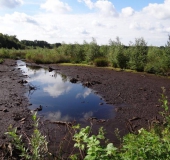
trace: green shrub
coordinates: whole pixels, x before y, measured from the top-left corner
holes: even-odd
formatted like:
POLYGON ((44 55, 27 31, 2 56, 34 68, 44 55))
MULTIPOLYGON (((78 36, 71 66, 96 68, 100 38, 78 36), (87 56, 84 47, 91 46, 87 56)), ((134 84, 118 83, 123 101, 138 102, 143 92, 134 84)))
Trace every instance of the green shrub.
POLYGON ((135 43, 130 46, 129 45, 129 50, 131 50, 129 62, 129 65, 130 69, 133 69, 137 71, 144 71, 144 67, 145 67, 147 61, 147 57, 148 49, 147 44, 143 38, 137 38, 136 40, 135 38, 135 43))
POLYGON ((117 62, 120 68, 122 69, 126 69, 128 60, 128 58, 123 52, 119 52, 121 53, 117 54, 116 58, 117 60, 117 62))
POLYGON ((164 75, 168 70, 169 58, 166 56, 168 56, 165 51, 166 50, 161 49, 157 47, 150 47, 148 51, 147 58, 147 62, 145 66, 144 71, 149 73, 158 74, 164 75))
POLYGON ((33 119, 34 125, 33 123, 34 129, 33 133, 30 139, 26 136, 29 142, 29 146, 27 148, 26 146, 23 142, 22 139, 22 135, 18 135, 17 132, 17 128, 12 128, 12 126, 9 127, 8 132, 5 133, 12 139, 12 144, 15 148, 15 149, 19 150, 21 154, 19 156, 24 159, 39 160, 43 159, 49 155, 48 148, 47 146, 48 142, 46 141, 46 137, 42 135, 38 129, 38 123, 39 119, 37 119, 36 112, 35 112, 32 117, 33 119))
POLYGON ((41 64, 59 63, 70 62, 70 57, 66 55, 62 54, 59 54, 56 50, 52 49, 43 49, 40 48, 36 49, 31 49, 26 51, 26 60, 41 64))
POLYGON ((109 63, 107 59, 105 58, 96 58, 94 61, 95 66, 100 67, 105 67, 109 65, 109 63))
POLYGON ((11 50, 3 48, 1 49, 0 50, 0 58, 10 58, 10 56, 9 51, 11 50))
POLYGON ((1 64, 5 61, 3 59, 0 59, 0 64, 1 64))

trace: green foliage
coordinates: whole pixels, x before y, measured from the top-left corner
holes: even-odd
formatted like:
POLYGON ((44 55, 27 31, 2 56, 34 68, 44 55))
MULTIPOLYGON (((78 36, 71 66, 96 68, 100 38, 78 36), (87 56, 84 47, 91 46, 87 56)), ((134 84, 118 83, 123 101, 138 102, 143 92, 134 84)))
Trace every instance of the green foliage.
POLYGON ((110 40, 109 56, 110 57, 108 57, 113 67, 117 68, 118 67, 122 69, 128 68, 127 67, 127 66, 129 59, 126 53, 125 47, 120 41, 119 37, 116 37, 116 41, 114 41, 110 40))
POLYGON ((104 45, 98 46, 96 39, 92 38, 92 41, 89 43, 85 41, 82 45, 77 43, 71 44, 60 43, 50 44, 45 41, 40 41, 36 40, 34 41, 24 40, 20 41, 14 36, 4 35, 0 33, 0 58, 25 59, 29 61, 42 64, 61 63, 65 63, 69 62, 74 63, 93 64, 94 61, 96 66, 107 66, 108 64, 116 68, 126 69, 130 69, 138 71, 143 71, 154 74, 165 75, 165 76, 170 74, 170 35, 168 35, 168 40, 164 48, 164 46, 159 47, 147 46, 147 44, 143 38, 136 38, 134 42, 130 42, 129 46, 123 45, 118 37, 116 37, 116 40, 110 40, 108 45, 104 45), (103 59, 99 58, 103 56, 103 59))
POLYGON ((47 48, 51 48, 51 46, 48 42, 44 41, 34 40, 35 41, 25 40, 21 40, 21 42, 23 45, 36 48, 36 47, 47 48))
POLYGON ((99 56, 100 58, 99 47, 97 44, 96 40, 93 38, 91 43, 89 45, 88 49, 86 53, 86 60, 87 62, 91 62, 95 60, 94 59, 98 58, 99 56))
POLYGON ((99 49, 99 50, 101 57, 107 57, 109 53, 109 46, 107 45, 101 45, 99 49))
POLYGON ((156 74, 162 74, 162 75, 166 73, 167 72, 169 67, 168 66, 168 62, 169 60, 166 53, 165 54, 165 49, 161 49, 157 47, 150 47, 148 51, 147 58, 147 63, 144 69, 145 72, 156 74))
POLYGON ((100 58, 96 58, 94 61, 95 66, 100 67, 105 67, 109 65, 109 63, 107 59, 102 57, 100 58))
POLYGON ((13 49, 11 48, 20 49, 24 49, 25 47, 17 38, 15 35, 9 36, 10 35, 0 33, 0 48, 4 48, 13 49))
POLYGON ((85 61, 85 53, 83 47, 84 46, 82 46, 77 43, 76 42, 73 46, 73 50, 71 56, 70 54, 71 58, 71 62, 74 63, 83 63, 81 62, 85 61))
POLYGON ((26 60, 36 62, 34 63, 46 64, 55 63, 59 63, 70 62, 70 57, 63 54, 60 54, 56 51, 58 50, 52 49, 46 49, 38 48, 36 49, 32 49, 26 50, 26 60))
POLYGON ((118 67, 117 56, 117 55, 122 53, 123 46, 122 45, 120 41, 119 37, 116 37, 116 41, 114 41, 110 40, 109 43, 110 44, 109 49, 109 53, 108 58, 114 68, 117 68, 118 67))
POLYGON ((22 135, 19 136, 17 133, 17 129, 16 128, 12 128, 12 126, 9 127, 8 132, 5 133, 12 139, 12 144, 14 145, 15 149, 19 150, 21 152, 20 157, 24 158, 25 159, 40 160, 44 158, 49 154, 48 152, 48 148, 47 146, 48 142, 46 141, 46 137, 42 135, 38 129, 38 123, 39 119, 37 119, 36 112, 35 112, 32 117, 34 124, 34 130, 32 135, 30 139, 28 139, 29 143, 29 146, 27 147, 25 147, 25 145, 22 141, 22 135))
POLYGON ((122 69, 126 69, 127 68, 128 58, 125 54, 122 46, 121 48, 117 54, 116 57, 118 66, 122 69))
MULTIPOLYGON (((101 160, 103 159, 108 160, 116 154, 116 152, 117 148, 112 145, 114 144, 110 143, 104 146, 101 146, 101 140, 103 140, 105 139, 104 132, 103 128, 100 128, 99 131, 98 135, 90 135, 91 128, 88 125, 86 128, 82 128, 79 133, 76 133, 73 138, 76 142, 74 146, 75 147, 79 148, 81 157, 83 159, 84 157, 84 160, 101 160), (85 151, 85 155, 84 153, 85 151)), ((74 159, 76 159, 78 157, 74 155, 74 159)))
POLYGON ((1 48, 0 51, 0 58, 9 58, 13 59, 22 58, 20 59, 25 58, 26 53, 25 50, 17 50, 13 48, 14 49, 9 49, 1 48))
POLYGON ((0 59, 0 64, 1 64, 5 61, 3 59, 0 59))
POLYGON ((131 69, 135 69, 137 71, 144 71, 144 67, 145 67, 147 60, 146 62, 148 48, 147 45, 147 44, 143 38, 137 38, 139 39, 135 39, 135 43, 133 45, 132 43, 131 49, 132 51, 130 57, 130 67, 131 69))

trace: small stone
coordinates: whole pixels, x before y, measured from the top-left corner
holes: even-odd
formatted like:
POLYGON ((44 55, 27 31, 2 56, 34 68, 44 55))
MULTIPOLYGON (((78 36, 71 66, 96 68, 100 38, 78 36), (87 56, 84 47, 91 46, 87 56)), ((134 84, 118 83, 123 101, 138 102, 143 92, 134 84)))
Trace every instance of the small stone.
POLYGON ((77 83, 78 80, 74 78, 73 78, 69 80, 71 81, 69 82, 73 83, 77 83))
POLYGON ((3 112, 10 112, 6 109, 3 109, 3 112))
POLYGON ((17 130, 21 130, 21 127, 17 127, 17 130))
POLYGON ((6 136, 4 135, 3 134, 1 138, 3 139, 6 139, 6 136))

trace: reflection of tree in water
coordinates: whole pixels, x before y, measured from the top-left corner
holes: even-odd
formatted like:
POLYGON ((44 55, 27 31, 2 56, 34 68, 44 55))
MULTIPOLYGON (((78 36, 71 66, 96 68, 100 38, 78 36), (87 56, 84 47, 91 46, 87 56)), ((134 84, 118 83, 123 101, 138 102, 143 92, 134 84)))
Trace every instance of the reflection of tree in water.
POLYGON ((37 66, 29 66, 30 69, 34 70, 38 70, 42 68, 43 67, 37 66))
POLYGON ((67 82, 67 76, 63 74, 61 74, 62 80, 63 82, 67 82))
POLYGON ((34 76, 37 72, 38 71, 43 67, 37 66, 27 66, 28 70, 29 71, 33 71, 34 72, 34 76))
POLYGON ((56 78, 57 78, 58 73, 56 72, 55 71, 53 77, 56 78))
POLYGON ((37 89, 40 89, 38 87, 30 83, 28 84, 29 90, 28 96, 30 97, 37 89))

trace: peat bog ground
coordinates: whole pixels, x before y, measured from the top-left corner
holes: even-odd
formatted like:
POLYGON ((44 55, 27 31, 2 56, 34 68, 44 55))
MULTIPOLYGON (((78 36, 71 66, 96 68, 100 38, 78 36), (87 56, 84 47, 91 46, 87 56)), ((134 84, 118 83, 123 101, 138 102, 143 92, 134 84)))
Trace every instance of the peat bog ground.
MULTIPOLYGON (((161 87, 165 87, 168 100, 170 100, 170 79, 164 77, 160 77, 143 73, 133 73, 121 71, 117 71, 109 69, 92 67, 74 66, 52 65, 38 65, 43 67, 55 69, 58 72, 75 79, 79 81, 91 89, 95 90, 96 94, 101 95, 106 102, 115 106, 116 115, 115 118, 101 122, 96 119, 91 119, 87 120, 87 123, 83 123, 82 127, 86 125, 93 125, 93 133, 95 134, 98 128, 102 126, 106 129, 106 137, 110 139, 114 144, 118 144, 114 132, 115 128, 119 128, 121 137, 130 131, 133 132, 142 127, 148 127, 149 122, 155 119, 160 119, 159 112, 161 109, 159 101, 162 92, 161 87)), ((20 70, 16 68, 16 61, 12 60, 6 59, 3 64, 0 64, 0 127, 0 143, 1 149, 3 143, 7 142, 8 138, 4 134, 7 130, 10 124, 17 128, 19 133, 25 133, 29 136, 31 134, 32 128, 31 113, 28 109, 29 103, 28 99, 24 95, 29 89, 27 85, 23 85, 22 81, 25 77, 20 70)), ((65 141, 68 137, 67 132, 68 126, 56 123, 51 123, 48 121, 40 121, 40 127, 43 133, 46 134, 49 142, 49 149, 53 152, 57 153, 57 147, 61 146, 61 141, 63 141, 63 146, 66 147, 67 153, 64 154, 69 154, 69 146, 72 142, 69 143, 65 141)), ((38 64, 29 64, 30 65, 36 65, 38 64)))

